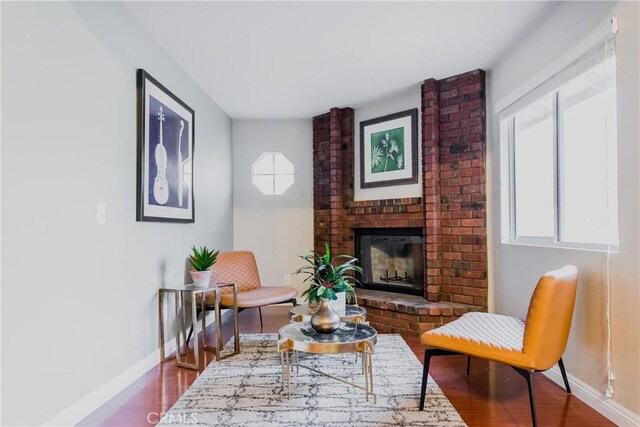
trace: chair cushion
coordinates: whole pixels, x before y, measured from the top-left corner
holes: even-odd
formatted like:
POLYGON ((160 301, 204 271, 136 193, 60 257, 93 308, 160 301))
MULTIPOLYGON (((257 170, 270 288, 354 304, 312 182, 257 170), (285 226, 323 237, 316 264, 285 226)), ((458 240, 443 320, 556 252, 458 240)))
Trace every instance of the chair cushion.
MULTIPOLYGON (((247 308, 256 307, 285 302, 297 296, 297 290, 291 287, 275 286, 264 286, 257 289, 237 293, 238 305, 239 308, 247 308)), ((233 293, 221 293, 221 297, 220 301, 223 306, 233 306, 233 293)), ((205 304, 212 306, 214 303, 214 297, 213 293, 208 293, 205 298, 205 304)))
POLYGON ((424 333, 421 337, 421 342, 426 345, 462 353, 469 355, 493 360, 526 369, 530 369, 522 351, 524 328, 525 324, 523 320, 507 316, 487 313, 474 312, 464 314, 461 318, 436 329, 424 333))
MULTIPOLYGON (((238 292, 246 291, 258 288, 261 286, 260 280, 255 258, 253 253, 248 251, 233 251, 229 252, 223 252, 218 255, 216 263, 211 267, 212 275, 211 283, 235 283, 237 288, 238 292)), ((230 292, 230 289, 224 288, 222 293, 230 292)))

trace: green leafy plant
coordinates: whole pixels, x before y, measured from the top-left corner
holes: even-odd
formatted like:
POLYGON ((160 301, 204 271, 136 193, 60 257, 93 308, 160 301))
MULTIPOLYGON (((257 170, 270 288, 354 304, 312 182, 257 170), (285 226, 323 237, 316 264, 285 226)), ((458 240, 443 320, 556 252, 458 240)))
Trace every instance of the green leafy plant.
POLYGON ((345 292, 350 293, 354 291, 354 286, 357 281, 354 277, 348 274, 352 272, 363 273, 362 268, 356 265, 357 259, 347 255, 341 255, 331 258, 329 245, 325 243, 325 254, 318 254, 312 251, 307 255, 299 257, 308 264, 296 270, 294 274, 308 274, 304 281, 309 283, 309 288, 302 294, 309 301, 319 301, 323 299, 334 300, 338 299, 336 293, 345 292), (340 263, 341 259, 345 261, 340 263))
POLYGON ((190 262, 195 271, 205 271, 215 264, 219 251, 211 251, 205 247, 196 248, 194 245, 192 248, 192 253, 189 258, 190 258, 190 262))

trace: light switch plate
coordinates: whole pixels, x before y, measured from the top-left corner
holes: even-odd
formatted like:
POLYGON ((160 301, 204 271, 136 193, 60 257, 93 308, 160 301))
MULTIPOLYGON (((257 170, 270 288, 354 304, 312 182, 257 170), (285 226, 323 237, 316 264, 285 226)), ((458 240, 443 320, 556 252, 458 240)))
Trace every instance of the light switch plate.
POLYGON ((289 274, 285 274, 284 277, 284 284, 289 285, 291 284, 291 275, 289 274))

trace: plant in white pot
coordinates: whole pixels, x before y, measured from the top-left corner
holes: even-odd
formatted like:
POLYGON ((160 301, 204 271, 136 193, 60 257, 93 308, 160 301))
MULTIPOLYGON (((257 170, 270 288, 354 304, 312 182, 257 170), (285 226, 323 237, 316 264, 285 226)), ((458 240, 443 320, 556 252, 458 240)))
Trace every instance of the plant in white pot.
POLYGON ((357 281, 351 274, 352 272, 363 273, 362 269, 356 264, 357 259, 347 255, 341 255, 331 258, 329 245, 325 242, 325 254, 317 254, 313 251, 304 256, 299 256, 308 264, 295 271, 295 275, 302 273, 308 275, 303 282, 310 282, 309 288, 302 294, 310 302, 319 302, 319 309, 312 315, 310 323, 313 329, 320 333, 333 333, 340 327, 340 316, 330 307, 329 300, 338 300, 338 294, 343 292, 349 295, 354 291, 354 285, 357 281))
POLYGON ((197 248, 193 245, 192 252, 189 258, 191 265, 193 269, 190 273, 194 283, 198 286, 207 286, 210 282, 212 273, 210 268, 215 264, 219 251, 212 251, 204 247, 197 248))

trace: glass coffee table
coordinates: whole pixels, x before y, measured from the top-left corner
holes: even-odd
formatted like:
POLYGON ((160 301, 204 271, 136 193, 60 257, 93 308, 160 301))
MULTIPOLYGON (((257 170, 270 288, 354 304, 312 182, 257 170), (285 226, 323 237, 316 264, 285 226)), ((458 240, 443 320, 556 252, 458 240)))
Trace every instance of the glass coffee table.
POLYGON ((378 396, 374 393, 373 383, 372 360, 373 348, 377 341, 377 331, 371 327, 362 323, 348 322, 342 322, 338 330, 331 334, 320 334, 313 329, 308 321, 294 322, 282 327, 278 332, 278 351, 281 357, 282 387, 281 398, 285 396, 291 397, 290 385, 293 368, 303 368, 360 389, 365 391, 367 402, 371 394, 376 404, 378 396), (364 375, 364 386, 337 377, 299 363, 298 352, 318 354, 360 353, 362 357, 362 371, 364 375))
MULTIPOLYGON (((340 316, 341 320, 344 322, 365 323, 367 314, 366 309, 360 306, 346 304, 344 313, 337 312, 340 316)), ((290 320, 294 322, 299 322, 310 321, 311 316, 314 314, 315 310, 309 308, 308 304, 302 304, 293 307, 289 311, 290 320)))

